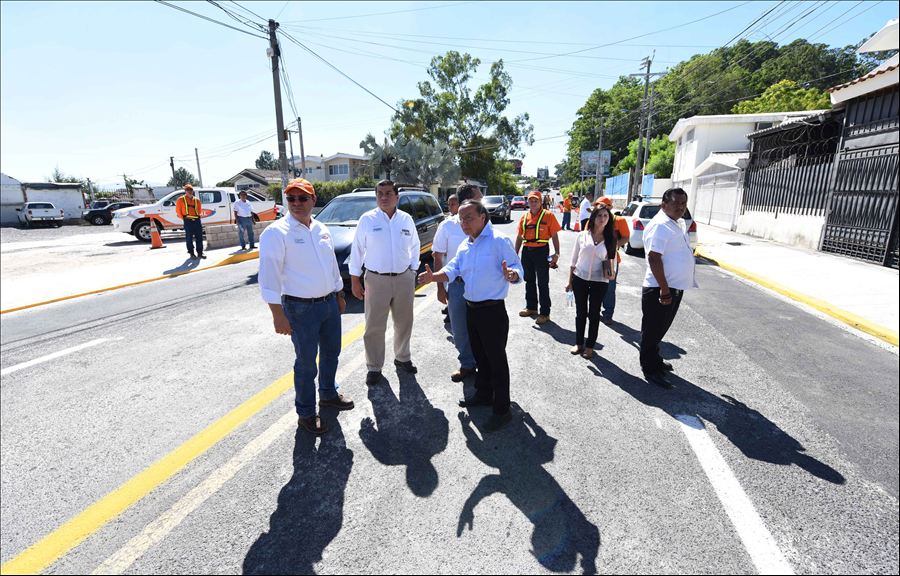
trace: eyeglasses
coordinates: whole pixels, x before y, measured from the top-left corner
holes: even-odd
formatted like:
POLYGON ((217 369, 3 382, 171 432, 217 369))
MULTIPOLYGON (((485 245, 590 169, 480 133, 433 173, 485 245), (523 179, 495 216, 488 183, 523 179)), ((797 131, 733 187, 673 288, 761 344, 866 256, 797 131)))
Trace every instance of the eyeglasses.
POLYGON ((299 202, 304 203, 313 197, 307 195, 301 196, 293 196, 289 195, 284 197, 285 201, 289 203, 299 202))

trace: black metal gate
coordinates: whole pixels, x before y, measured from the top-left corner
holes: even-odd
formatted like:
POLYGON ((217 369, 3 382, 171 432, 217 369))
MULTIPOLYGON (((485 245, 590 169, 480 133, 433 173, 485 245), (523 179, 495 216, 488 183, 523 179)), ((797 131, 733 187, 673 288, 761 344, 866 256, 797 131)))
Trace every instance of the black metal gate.
POLYGON ((898 145, 894 144, 880 147, 841 151, 838 162, 834 190, 830 203, 822 241, 822 251, 840 254, 896 268, 900 259, 898 251, 898 173, 900 169, 898 145))

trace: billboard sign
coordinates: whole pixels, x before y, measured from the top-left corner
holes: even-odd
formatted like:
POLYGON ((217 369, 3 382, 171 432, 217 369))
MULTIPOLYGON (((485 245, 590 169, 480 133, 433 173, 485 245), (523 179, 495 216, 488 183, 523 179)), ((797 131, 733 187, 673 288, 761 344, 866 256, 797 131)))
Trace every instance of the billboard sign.
POLYGON ((611 155, 611 150, 603 150, 600 156, 600 164, 602 168, 604 177, 608 177, 610 173, 611 155))
POLYGON ((599 161, 599 152, 595 150, 593 151, 582 151, 581 154, 580 175, 586 178, 596 176, 597 172, 597 168, 599 161))
POLYGON ((549 169, 550 168, 547 167, 543 168, 538 168, 537 171, 537 179, 540 180, 548 180, 549 178, 549 169))

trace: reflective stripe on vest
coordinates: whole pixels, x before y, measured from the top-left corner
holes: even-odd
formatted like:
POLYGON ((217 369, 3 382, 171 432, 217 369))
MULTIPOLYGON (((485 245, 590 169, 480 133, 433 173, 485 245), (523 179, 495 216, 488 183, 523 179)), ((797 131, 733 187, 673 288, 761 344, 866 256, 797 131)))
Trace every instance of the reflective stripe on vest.
POLYGON ((525 243, 536 243, 545 244, 549 243, 550 239, 539 239, 540 229, 540 225, 545 211, 542 209, 535 226, 535 239, 525 239, 525 225, 528 214, 524 215, 521 221, 521 233, 525 243))
POLYGON ((195 196, 193 199, 193 204, 191 207, 188 203, 186 196, 182 196, 181 199, 184 203, 185 209, 185 218, 195 219, 200 217, 198 205, 200 200, 195 196), (191 208, 193 208, 193 214, 191 214, 191 208))

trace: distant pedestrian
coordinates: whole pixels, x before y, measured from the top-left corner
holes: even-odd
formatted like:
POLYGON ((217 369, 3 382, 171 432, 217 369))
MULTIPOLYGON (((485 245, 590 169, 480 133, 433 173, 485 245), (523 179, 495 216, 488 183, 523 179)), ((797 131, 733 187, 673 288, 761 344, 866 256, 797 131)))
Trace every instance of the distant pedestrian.
POLYGON ((526 308, 519 312, 519 317, 537 316, 534 323, 541 325, 549 321, 551 309, 551 301, 549 287, 549 268, 557 264, 560 249, 558 235, 560 227, 554 215, 549 211, 542 208, 540 192, 531 191, 526 199, 530 210, 521 217, 518 227, 515 245, 517 255, 521 252, 521 260, 524 272, 526 308), (551 258, 549 245, 552 240, 554 253, 551 258))
MULTIPOLYGON (((448 197, 446 204, 447 210, 451 213, 451 218, 457 215, 459 204, 458 196, 454 194, 448 197)), ((435 247, 440 229, 447 220, 444 220, 438 228, 438 230, 435 235, 435 240, 433 241, 432 252, 435 257, 435 265, 438 266, 435 251, 435 247)), ((445 305, 441 312, 445 316, 444 321, 446 323, 450 323, 451 319, 449 315, 449 305, 445 305)), ((441 287, 447 288, 443 283, 440 283, 438 291, 438 297, 439 301, 444 302, 446 301, 446 290, 443 291, 444 295, 444 299, 442 299, 441 294, 442 294, 441 287)))
POLYGON ((682 217, 686 211, 688 197, 682 188, 673 188, 664 191, 660 210, 644 228, 643 238, 648 266, 643 283, 642 296, 642 310, 643 314, 641 330, 640 362, 644 375, 649 382, 665 388, 674 387, 664 373, 673 370, 672 365, 664 361, 659 353, 659 344, 665 336, 673 321, 682 299, 684 291, 697 288, 694 256, 690 244, 688 229, 682 217))
POLYGON ((579 217, 581 230, 584 230, 590 217, 592 209, 592 192, 586 192, 580 204, 579 217))
MULTIPOLYGON (((464 296, 466 284, 462 277, 457 277, 452 282, 438 282, 438 300, 442 303, 447 304, 453 341, 458 353, 459 368, 451 374, 451 381, 459 382, 476 371, 476 364, 469 340, 466 318, 466 305, 464 296)), ((441 223, 434 237, 432 248, 435 270, 440 270, 445 264, 454 258, 461 244, 468 238, 460 223, 458 212, 459 196, 463 196, 466 200, 471 199, 481 200, 481 191, 473 185, 467 184, 460 187, 457 193, 448 199, 448 204, 456 206, 456 210, 451 210, 452 216, 441 223)))
POLYGON ((194 188, 189 184, 184 187, 184 195, 178 198, 176 202, 176 215, 183 220, 183 227, 185 231, 187 249, 191 259, 205 259, 206 257, 203 253, 203 230, 201 220, 201 215, 202 207, 200 199, 194 196, 194 188), (195 252, 194 244, 196 244, 196 255, 195 252))
MULTIPOLYGON (((616 301, 616 278, 612 278, 609 282, 608 290, 604 299, 601 311, 601 321, 606 325, 612 325, 616 301)), ((616 261, 617 265, 621 263, 621 256, 617 250, 629 242, 630 235, 630 231, 627 223, 624 217, 618 216, 612 214, 614 225, 616 244, 616 261)), ((602 197, 596 202, 608 206, 612 211, 612 202, 610 198, 606 197, 602 197)))
POLYGON ((612 216, 608 206, 602 204, 593 209, 585 230, 577 236, 572 257, 567 292, 573 292, 576 306, 576 342, 570 351, 573 355, 581 353, 585 358, 592 358, 599 328, 601 303, 606 294, 610 281, 616 279, 617 265, 614 257, 616 244, 612 216), (589 323, 587 340, 584 339, 585 326, 589 323))
POLYGON ((561 228, 564 230, 572 230, 571 225, 571 213, 572 207, 571 194, 564 199, 562 210, 563 215, 561 228))
POLYGON ((551 199, 549 194, 545 194, 544 198, 543 199, 543 207, 546 211, 547 210, 551 208, 551 199))
POLYGON ((342 411, 354 408, 353 400, 338 393, 335 378, 341 346, 342 331, 341 318, 346 306, 342 280, 334 251, 334 241, 327 227, 310 217, 316 198, 314 189, 308 181, 299 178, 291 181, 282 194, 289 216, 275 221, 261 234, 259 258, 259 282, 263 299, 268 303, 273 319, 276 333, 291 336, 295 351, 294 372, 295 403, 299 424, 312 434, 322 434, 328 430, 316 413, 316 374, 319 378, 319 407, 330 406, 342 411))
POLYGON ((468 238, 460 246, 455 257, 434 274, 429 267, 417 279, 422 286, 431 282, 451 282, 461 275, 465 281, 466 318, 471 346, 478 365, 474 396, 460 399, 460 407, 487 405, 492 406, 492 415, 482 427, 483 432, 496 432, 511 420, 510 403, 510 378, 506 347, 508 338, 509 322, 504 300, 508 293, 508 283, 520 283, 523 273, 521 264, 509 239, 493 230, 486 208, 480 201, 467 200, 462 203, 459 213, 460 223, 468 238))
POLYGON ((248 194, 243 190, 239 192, 239 200, 235 202, 234 207, 235 218, 238 228, 240 245, 242 250, 246 250, 246 244, 245 235, 248 236, 251 251, 255 248, 255 243, 253 227, 252 206, 247 200, 248 194))
POLYGON ((420 243, 415 223, 410 215, 397 208, 400 194, 392 181, 383 180, 376 185, 376 208, 363 214, 359 219, 351 248, 349 268, 354 296, 365 301, 365 322, 364 346, 368 371, 366 383, 372 385, 379 383, 385 355, 385 334, 388 315, 392 315, 394 327, 394 365, 410 373, 416 373, 417 369, 411 360, 410 346, 413 323, 414 294, 420 254, 420 243), (365 286, 360 279, 364 265, 366 269, 365 286))

